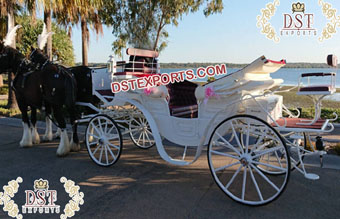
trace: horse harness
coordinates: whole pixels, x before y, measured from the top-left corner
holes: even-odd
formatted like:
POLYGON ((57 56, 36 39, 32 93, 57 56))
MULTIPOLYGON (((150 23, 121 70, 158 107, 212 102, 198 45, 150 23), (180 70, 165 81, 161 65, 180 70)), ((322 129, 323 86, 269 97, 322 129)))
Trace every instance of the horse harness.
POLYGON ((27 79, 27 77, 33 73, 36 69, 37 68, 32 69, 32 66, 30 61, 26 59, 23 59, 20 64, 16 71, 14 79, 11 84, 12 89, 15 90, 15 86, 14 85, 18 79, 19 72, 22 68, 24 66, 29 66, 27 70, 29 71, 27 72, 22 74, 23 78, 21 82, 21 86, 19 87, 23 88, 25 87, 25 83, 27 79))

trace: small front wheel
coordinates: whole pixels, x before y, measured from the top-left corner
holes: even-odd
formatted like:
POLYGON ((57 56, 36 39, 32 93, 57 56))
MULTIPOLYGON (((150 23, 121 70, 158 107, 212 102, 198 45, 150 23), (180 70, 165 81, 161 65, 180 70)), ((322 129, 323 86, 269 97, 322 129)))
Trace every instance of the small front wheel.
POLYGON ((90 157, 97 165, 104 166, 110 166, 117 162, 121 154, 123 146, 122 138, 121 133, 117 125, 112 118, 106 115, 96 115, 90 120, 88 125, 86 129, 86 135, 85 133, 86 143, 87 149, 90 157))
POLYGON ((129 134, 131 139, 136 146, 142 149, 148 149, 154 146, 155 145, 155 141, 149 124, 147 120, 142 113, 142 112, 138 111, 130 117, 129 126, 129 134))
POLYGON ((253 116, 247 115, 236 115, 221 122, 214 130, 210 138, 208 149, 208 160, 211 173, 216 183, 223 192, 235 201, 248 205, 264 205, 276 199, 284 190, 287 184, 290 173, 290 157, 285 143, 277 131, 266 122, 253 116), (261 170, 265 168, 269 171, 280 171, 283 175, 276 175, 266 174, 261 170), (260 159, 265 156, 269 158, 265 163, 260 159))

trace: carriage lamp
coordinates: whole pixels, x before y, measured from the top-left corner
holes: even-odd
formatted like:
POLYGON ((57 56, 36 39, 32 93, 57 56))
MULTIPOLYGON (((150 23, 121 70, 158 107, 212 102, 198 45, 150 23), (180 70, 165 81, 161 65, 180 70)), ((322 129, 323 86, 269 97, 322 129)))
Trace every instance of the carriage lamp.
POLYGON ((111 55, 109 57, 108 63, 108 67, 107 65, 108 69, 109 74, 110 73, 114 73, 114 64, 115 62, 114 57, 115 56, 111 55))
POLYGON ((315 143, 317 151, 318 150, 324 150, 324 148, 323 141, 321 136, 317 136, 316 139, 316 143, 315 143))

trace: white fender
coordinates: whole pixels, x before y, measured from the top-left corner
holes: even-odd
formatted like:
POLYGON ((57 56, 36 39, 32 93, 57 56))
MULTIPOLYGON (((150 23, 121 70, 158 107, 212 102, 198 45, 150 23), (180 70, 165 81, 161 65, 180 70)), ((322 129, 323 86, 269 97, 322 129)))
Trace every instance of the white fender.
POLYGON ((63 130, 61 130, 60 139, 60 143, 57 150, 57 156, 63 156, 67 155, 70 151, 70 145, 67 133, 67 130, 65 129, 63 130))
POLYGON ((171 158, 167 153, 162 143, 162 139, 161 139, 157 125, 155 121, 150 113, 143 105, 138 102, 134 100, 128 99, 124 99, 124 101, 129 103, 132 105, 136 106, 143 114, 147 120, 150 126, 156 145, 158 152, 160 155, 162 159, 171 164, 183 166, 188 165, 196 161, 200 155, 203 147, 203 143, 205 139, 206 138, 202 137, 200 144, 197 149, 196 154, 194 160, 189 162, 187 161, 175 159, 171 158))
POLYGON ((28 125, 28 124, 23 122, 22 125, 23 123, 23 136, 21 141, 20 142, 20 146, 23 147, 28 147, 32 146, 32 138, 31 131, 28 125))
POLYGON ((52 141, 53 137, 52 128, 52 122, 48 116, 46 116, 45 119, 46 123, 46 127, 44 136, 43 137, 43 141, 52 141))

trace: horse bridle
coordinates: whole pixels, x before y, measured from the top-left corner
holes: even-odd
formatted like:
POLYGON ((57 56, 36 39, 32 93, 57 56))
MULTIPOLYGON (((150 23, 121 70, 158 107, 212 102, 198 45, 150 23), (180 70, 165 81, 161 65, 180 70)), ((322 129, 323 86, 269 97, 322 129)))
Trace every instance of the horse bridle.
MULTIPOLYGON (((38 66, 41 64, 39 62, 37 65, 37 70, 39 67, 39 70, 43 70, 43 69, 49 62, 48 58, 41 66, 42 67, 38 66)), ((29 59, 32 59, 33 54, 36 53, 37 49, 35 48, 31 53, 29 57, 29 59)))

